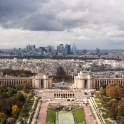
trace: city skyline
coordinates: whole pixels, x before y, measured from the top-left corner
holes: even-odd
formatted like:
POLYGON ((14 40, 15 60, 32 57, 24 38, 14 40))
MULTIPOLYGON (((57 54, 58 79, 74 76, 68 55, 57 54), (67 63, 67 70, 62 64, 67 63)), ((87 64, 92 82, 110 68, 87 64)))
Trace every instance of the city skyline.
POLYGON ((34 44, 37 46, 46 46, 50 44, 56 46, 59 44, 71 44, 75 43, 78 49, 93 49, 97 48, 104 49, 124 49, 124 27, 123 23, 124 19, 124 11, 123 4, 124 6, 124 1, 120 0, 117 1, 113 0, 106 0, 102 1, 96 0, 74 0, 70 2, 69 0, 36 0, 38 1, 28 0, 24 1, 24 0, 19 1, 11 0, 3 0, 5 1, 0 0, 0 41, 1 45, 0 49, 7 49, 16 47, 17 48, 24 48, 28 44, 34 44))

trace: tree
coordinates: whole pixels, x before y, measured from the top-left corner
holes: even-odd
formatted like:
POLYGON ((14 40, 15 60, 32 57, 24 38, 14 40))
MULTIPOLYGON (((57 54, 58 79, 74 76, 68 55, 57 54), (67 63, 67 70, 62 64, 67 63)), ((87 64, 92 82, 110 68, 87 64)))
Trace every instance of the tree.
POLYGON ((13 105, 12 108, 12 115, 17 115, 20 109, 19 108, 17 105, 13 105))
POLYGON ((121 100, 118 104, 118 116, 120 116, 124 117, 124 99, 122 102, 121 100))
POLYGON ((101 82, 100 85, 100 87, 106 88, 106 84, 103 82, 101 82))
POLYGON ((118 86, 114 86, 110 87, 106 90, 107 96, 111 97, 113 99, 118 99, 124 96, 124 88, 121 88, 121 87, 117 85, 118 86))
POLYGON ((6 106, 2 100, 0 100, 0 112, 4 112, 6 106))
POLYGON ((1 124, 6 124, 6 119, 4 118, 2 118, 1 124))
POLYGON ((0 121, 1 123, 3 116, 4 118, 4 113, 1 113, 0 111, 0 121))
POLYGON ((20 117, 19 122, 22 124, 24 124, 25 123, 23 119, 21 118, 20 117))
POLYGON ((16 103, 16 105, 20 108, 22 108, 23 104, 24 103, 19 101, 19 99, 16 103))
POLYGON ((27 77, 27 74, 23 73, 19 74, 19 77, 27 77))
POLYGON ((6 113, 8 116, 11 116, 12 112, 12 109, 11 108, 7 108, 6 113))
POLYGON ((17 121, 13 118, 8 118, 7 120, 7 124, 15 124, 15 121, 17 121))
POLYGON ((22 83, 23 88, 26 89, 27 81, 28 80, 23 80, 22 83))
POLYGON ((0 124, 6 124, 5 114, 0 112, 0 124))
POLYGON ((107 85, 106 90, 107 90, 112 87, 117 85, 117 83, 111 83, 107 85))
POLYGON ((57 68, 57 74, 63 75, 66 74, 63 68, 61 66, 57 68))
POLYGON ((117 123, 120 124, 124 124, 124 117, 118 116, 117 119, 117 123))
POLYGON ((111 99, 107 105, 107 107, 111 108, 111 107, 113 103, 117 103, 117 100, 115 99, 111 99))
POLYGON ((103 96, 104 95, 105 97, 106 93, 106 90, 102 87, 100 87, 99 93, 101 93, 99 94, 103 96))
POLYGON ((22 88, 22 86, 18 84, 15 85, 15 86, 17 90, 21 90, 22 88))
POLYGON ((110 109, 109 113, 110 117, 116 118, 115 117, 117 116, 118 112, 118 103, 113 103, 110 109))
POLYGON ((1 94, 1 98, 4 99, 8 97, 8 94, 6 92, 2 92, 1 94))
POLYGON ((23 94, 18 94, 18 99, 20 102, 24 102, 26 100, 23 94))

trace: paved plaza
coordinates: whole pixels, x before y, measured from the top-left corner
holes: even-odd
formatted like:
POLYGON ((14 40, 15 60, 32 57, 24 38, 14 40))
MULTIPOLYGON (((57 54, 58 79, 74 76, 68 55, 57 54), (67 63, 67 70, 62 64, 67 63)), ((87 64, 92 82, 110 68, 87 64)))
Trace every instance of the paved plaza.
POLYGON ((48 101, 43 101, 41 107, 41 109, 39 113, 39 117, 37 121, 37 124, 46 124, 47 110, 47 106, 48 108, 49 103, 60 103, 62 105, 67 105, 75 103, 79 103, 82 107, 82 109, 84 109, 85 116, 87 124, 94 124, 94 120, 92 116, 91 114, 90 116, 91 112, 91 111, 89 107, 87 106, 85 106, 87 105, 82 103, 84 102, 79 102, 81 103, 77 102, 73 101, 73 102, 65 100, 60 100, 62 99, 58 100, 48 101))

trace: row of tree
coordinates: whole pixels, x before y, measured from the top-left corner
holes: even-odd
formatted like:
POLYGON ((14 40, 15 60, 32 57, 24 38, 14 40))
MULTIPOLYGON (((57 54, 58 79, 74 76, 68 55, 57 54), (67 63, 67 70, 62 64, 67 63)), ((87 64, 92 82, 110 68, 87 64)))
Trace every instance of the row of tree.
POLYGON ((13 119, 13 123, 14 123, 14 119, 15 121, 18 116, 18 114, 24 103, 26 99, 26 97, 25 93, 21 92, 17 92, 17 89, 12 88, 3 86, 4 85, 0 85, 0 124, 4 124, 5 122, 5 124, 9 121, 10 123, 13 119))
POLYGON ((61 66, 57 68, 57 72, 56 75, 53 75, 53 80, 63 80, 61 79, 68 80, 72 80, 72 76, 71 75, 67 75, 64 69, 63 70, 63 66, 62 68, 61 66))
POLYGON ((120 83, 111 83, 105 87, 104 86, 100 88, 99 92, 96 94, 99 98, 100 99, 103 106, 104 107, 106 108, 108 117, 111 117, 117 119, 117 121, 121 120, 117 118, 121 118, 124 123, 124 117, 123 119, 124 115, 124 87, 120 85, 118 84, 120 83))
POLYGON ((0 71, 4 74, 3 75, 19 76, 22 77, 26 77, 33 76, 35 74, 28 70, 20 70, 8 69, 4 69, 0 71))
POLYGON ((65 75, 53 75, 53 80, 60 80, 64 79, 65 80, 71 80, 72 78, 72 76, 64 74, 65 75))

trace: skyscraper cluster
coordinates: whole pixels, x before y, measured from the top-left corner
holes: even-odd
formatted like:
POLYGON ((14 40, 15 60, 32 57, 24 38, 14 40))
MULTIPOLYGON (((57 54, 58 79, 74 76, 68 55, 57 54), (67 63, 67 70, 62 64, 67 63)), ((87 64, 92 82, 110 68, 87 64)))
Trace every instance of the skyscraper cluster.
POLYGON ((35 45, 30 45, 26 46, 26 51, 32 53, 38 53, 40 55, 48 55, 52 54, 61 55, 68 55, 73 54, 73 55, 77 54, 77 48, 75 44, 73 42, 72 48, 71 45, 66 44, 64 45, 65 44, 60 44, 58 45, 56 50, 55 51, 54 46, 50 45, 47 45, 47 47, 42 47, 36 48, 35 45))
POLYGON ((68 55, 71 54, 77 54, 77 48, 75 44, 74 43, 71 49, 71 45, 66 44, 65 46, 62 44, 61 44, 57 46, 57 49, 58 55, 59 53, 68 55))

